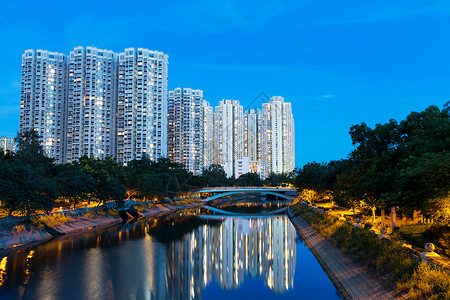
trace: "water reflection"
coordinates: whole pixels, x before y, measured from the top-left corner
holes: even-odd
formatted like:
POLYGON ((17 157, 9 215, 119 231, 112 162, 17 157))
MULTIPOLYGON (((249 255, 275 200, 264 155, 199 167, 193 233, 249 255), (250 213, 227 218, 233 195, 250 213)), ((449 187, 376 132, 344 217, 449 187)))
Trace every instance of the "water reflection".
POLYGON ((226 218, 218 228, 204 225, 183 236, 181 240, 170 243, 167 248, 166 273, 168 288, 164 297, 157 299, 201 299, 201 292, 214 278, 222 289, 237 289, 243 281, 245 276, 254 277, 264 276, 264 284, 277 293, 282 293, 293 287, 296 258, 295 257, 295 242, 296 234, 288 219, 284 217, 260 219, 226 218))
MULTIPOLYGON (((57 239, 31 249, 20 249, 0 259, 0 299, 126 299, 130 298, 145 299, 202 299, 202 291, 213 282, 223 290, 234 290, 240 288, 246 282, 255 279, 275 293, 282 294, 293 289, 296 264, 296 231, 285 216, 262 218, 225 218, 221 220, 202 219, 195 217, 183 217, 173 216, 119 225, 103 230, 57 239)), ((320 273, 320 280, 325 280, 334 290, 326 277, 320 273)))

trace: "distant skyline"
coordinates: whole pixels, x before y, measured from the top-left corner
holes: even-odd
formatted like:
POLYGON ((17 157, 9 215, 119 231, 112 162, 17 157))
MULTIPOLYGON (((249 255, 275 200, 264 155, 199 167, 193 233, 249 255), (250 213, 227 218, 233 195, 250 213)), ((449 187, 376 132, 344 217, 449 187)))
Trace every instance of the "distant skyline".
POLYGON ((246 108, 259 107, 263 101, 253 101, 262 91, 269 96, 283 96, 286 101, 291 102, 296 126, 296 163, 298 167, 310 161, 327 161, 346 157, 352 148, 348 133, 350 125, 365 122, 371 125, 387 122, 391 118, 401 120, 412 111, 420 111, 433 104, 441 108, 450 98, 450 1, 377 1, 372 3, 357 1, 313 1, 200 1, 192 3, 177 1, 141 3, 137 1, 119 2, 97 1, 80 1, 68 3, 53 1, 0 2, 0 20, 5 26, 0 27, 0 37, 3 42, 0 52, 0 136, 15 136, 19 127, 21 56, 25 49, 43 49, 67 54, 76 46, 94 46, 119 52, 128 47, 143 47, 169 54, 169 91, 179 86, 204 90, 204 98, 214 106, 222 99, 237 99, 246 108))

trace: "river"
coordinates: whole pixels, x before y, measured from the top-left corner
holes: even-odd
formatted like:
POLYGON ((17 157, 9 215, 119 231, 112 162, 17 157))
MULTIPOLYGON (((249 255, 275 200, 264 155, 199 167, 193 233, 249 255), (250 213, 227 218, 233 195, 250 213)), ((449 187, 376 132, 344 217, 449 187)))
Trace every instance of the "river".
MULTIPOLYGON (((255 204, 251 209, 245 209, 246 215, 220 217, 204 210, 130 222, 105 229, 58 238, 32 248, 19 249, 0 258, 0 299, 215 299, 341 299, 336 290, 312 254, 297 234, 286 215, 257 215, 262 211, 275 208, 264 207, 252 215, 248 215, 248 211, 255 211, 255 204)), ((239 212, 240 206, 228 206, 229 211, 239 212)))

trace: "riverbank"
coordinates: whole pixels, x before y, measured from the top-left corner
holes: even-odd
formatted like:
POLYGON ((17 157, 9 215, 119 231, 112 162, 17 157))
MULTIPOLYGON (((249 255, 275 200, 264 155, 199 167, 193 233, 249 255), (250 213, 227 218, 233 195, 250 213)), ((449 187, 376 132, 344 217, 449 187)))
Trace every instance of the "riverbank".
POLYGON ((447 271, 440 266, 435 264, 432 259, 428 259, 428 263, 420 263, 421 259, 416 254, 414 250, 385 238, 384 235, 378 236, 366 229, 339 220, 303 203, 299 202, 291 206, 290 217, 299 218, 333 247, 337 249, 340 254, 361 266, 367 266, 369 271, 377 277, 385 277, 386 286, 394 286, 405 293, 412 299, 434 298, 439 299, 450 299, 450 281, 447 271))
MULTIPOLYGON (((0 227, 0 250, 2 252, 23 247, 31 246, 45 242, 55 237, 70 235, 76 233, 104 228, 119 224, 124 221, 120 218, 117 210, 105 207, 103 209, 89 210, 82 213, 78 213, 53 214, 52 216, 36 218, 29 221, 22 221, 18 223, 10 222, 4 222, 0 227)), ((137 205, 138 210, 142 217, 155 217, 188 209, 192 209, 199 208, 205 204, 201 202, 194 202, 175 205, 173 204, 161 204, 148 206, 146 205, 137 205)))
POLYGON ((363 266, 352 261, 347 257, 335 246, 318 232, 300 216, 296 216, 290 207, 288 210, 288 216, 299 234, 318 261, 340 294, 345 299, 407 299, 404 295, 387 281, 380 278, 376 278, 372 276, 366 266, 363 266))

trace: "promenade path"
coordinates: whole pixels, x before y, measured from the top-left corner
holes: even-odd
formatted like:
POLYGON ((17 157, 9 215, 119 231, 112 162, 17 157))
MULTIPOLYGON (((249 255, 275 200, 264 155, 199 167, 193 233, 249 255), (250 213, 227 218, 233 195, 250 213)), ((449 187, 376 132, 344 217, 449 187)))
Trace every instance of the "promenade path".
POLYGON ((320 264, 336 288, 344 299, 407 299, 406 295, 397 289, 386 279, 373 276, 367 267, 361 265, 351 260, 339 249, 331 242, 324 237, 300 216, 295 216, 291 208, 288 208, 288 215, 297 231, 320 264))

